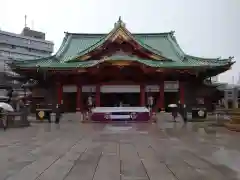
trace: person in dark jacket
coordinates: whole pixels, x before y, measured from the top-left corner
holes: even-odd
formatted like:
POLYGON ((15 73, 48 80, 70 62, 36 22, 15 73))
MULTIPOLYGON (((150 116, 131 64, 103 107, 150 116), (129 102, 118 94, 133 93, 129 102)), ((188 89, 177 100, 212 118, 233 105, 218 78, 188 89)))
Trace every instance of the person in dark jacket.
POLYGON ((184 122, 185 123, 187 123, 188 119, 187 118, 187 109, 185 104, 183 104, 182 109, 182 114, 184 122))
POLYGON ((178 108, 177 107, 173 107, 172 110, 172 116, 175 123, 176 121, 176 120, 178 113, 178 108))
MULTIPOLYGON (((178 104, 172 104, 171 109, 172 113, 173 121, 176 122, 176 119, 178 115, 179 109, 178 104)), ((170 105, 169 106, 170 108, 170 105)))
POLYGON ((56 107, 55 111, 56 115, 56 118, 55 123, 58 124, 59 124, 61 116, 61 108, 59 104, 57 104, 56 107))
POLYGON ((185 123, 187 123, 187 112, 186 105, 185 104, 181 104, 179 101, 178 104, 179 114, 181 115, 184 122, 185 123))

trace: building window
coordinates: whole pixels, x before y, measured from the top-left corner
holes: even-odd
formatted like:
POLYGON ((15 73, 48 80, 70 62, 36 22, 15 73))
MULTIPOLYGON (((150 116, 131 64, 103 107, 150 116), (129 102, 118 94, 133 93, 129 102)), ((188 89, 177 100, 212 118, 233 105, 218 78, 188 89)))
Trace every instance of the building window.
POLYGON ((4 51, 0 53, 4 56, 9 56, 11 54, 8 52, 4 51))
POLYGON ((31 40, 26 40, 28 39, 24 40, 26 44, 31 44, 31 40))

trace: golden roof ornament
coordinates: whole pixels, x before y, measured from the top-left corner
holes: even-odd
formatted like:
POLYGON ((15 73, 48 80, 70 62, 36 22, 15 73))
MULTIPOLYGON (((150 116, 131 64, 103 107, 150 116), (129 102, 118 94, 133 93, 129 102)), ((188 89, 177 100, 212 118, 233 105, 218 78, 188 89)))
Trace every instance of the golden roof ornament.
POLYGON ((125 27, 125 24, 122 20, 120 15, 119 18, 117 22, 116 22, 114 26, 117 27, 121 27, 119 26, 124 27, 125 27))
POLYGON ((107 56, 105 56, 100 60, 103 61, 107 61, 111 59, 107 56))

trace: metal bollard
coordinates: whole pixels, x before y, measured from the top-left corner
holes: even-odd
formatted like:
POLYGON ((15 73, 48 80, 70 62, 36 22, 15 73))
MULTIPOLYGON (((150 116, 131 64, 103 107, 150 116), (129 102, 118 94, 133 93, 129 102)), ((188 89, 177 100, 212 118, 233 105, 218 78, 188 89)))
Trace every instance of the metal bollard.
POLYGON ((56 120, 56 113, 51 113, 50 116, 50 122, 55 122, 56 120))
POLYGON ((76 120, 80 120, 82 123, 83 119, 82 114, 79 110, 77 113, 76 111, 76 120))

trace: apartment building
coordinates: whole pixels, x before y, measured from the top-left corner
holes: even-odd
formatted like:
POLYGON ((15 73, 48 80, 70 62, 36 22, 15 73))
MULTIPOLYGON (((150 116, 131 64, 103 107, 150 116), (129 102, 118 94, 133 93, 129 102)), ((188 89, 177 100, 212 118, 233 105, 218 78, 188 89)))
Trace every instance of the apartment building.
MULTIPOLYGON (((6 63, 17 59, 18 60, 34 59, 44 57, 50 56, 53 52, 54 47, 54 43, 45 39, 45 33, 33 30, 27 27, 25 27, 20 34, 13 33, 0 30, 0 84, 2 87, 10 82, 4 77, 6 77, 6 73, 11 73, 13 74, 9 68, 6 63)), ((5 93, 3 92, 4 91, 0 92, 0 96, 5 93)))

